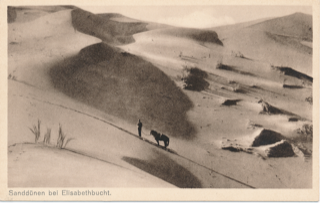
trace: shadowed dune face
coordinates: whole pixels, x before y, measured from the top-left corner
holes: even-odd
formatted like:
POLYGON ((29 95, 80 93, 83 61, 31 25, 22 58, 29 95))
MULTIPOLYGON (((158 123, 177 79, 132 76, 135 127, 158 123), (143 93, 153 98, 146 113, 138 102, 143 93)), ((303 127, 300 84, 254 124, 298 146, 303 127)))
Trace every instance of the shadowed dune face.
POLYGON ((113 14, 106 14, 108 15, 103 14, 97 15, 91 13, 80 9, 74 9, 71 14, 72 14, 72 24, 75 29, 79 31, 99 38, 105 42, 116 45, 128 44, 134 42, 133 34, 145 31, 147 31, 147 23, 137 22, 120 22, 112 20, 113 17, 118 17, 122 15, 117 14, 111 15, 113 14))
POLYGON ((174 161, 167 156, 163 155, 156 155, 155 159, 149 160, 144 160, 128 157, 123 157, 122 159, 132 165, 146 172, 166 181, 178 187, 183 188, 201 188, 202 186, 200 180, 185 168, 174 161))
POLYGON ((169 29, 164 29, 159 31, 159 33, 172 36, 175 37, 186 38, 191 39, 197 41, 201 43, 211 43, 223 46, 223 44, 221 40, 219 39, 218 35, 215 31, 209 30, 198 29, 188 28, 167 28, 169 29))
POLYGON ((55 87, 59 88, 68 95, 112 115, 122 118, 134 124, 140 119, 143 123, 144 127, 148 129, 158 129, 171 136, 189 139, 193 137, 195 133, 194 129, 187 119, 186 113, 193 105, 189 99, 175 84, 170 78, 157 68, 150 63, 145 61, 139 57, 126 53, 120 53, 119 49, 111 47, 103 43, 99 43, 82 49, 79 54, 66 60, 55 66, 51 69, 50 74, 55 87))
POLYGON ((285 139, 285 137, 279 133, 275 132, 271 130, 265 129, 264 128, 254 140, 251 146, 255 147, 258 146, 273 144, 282 140, 283 139, 285 139))

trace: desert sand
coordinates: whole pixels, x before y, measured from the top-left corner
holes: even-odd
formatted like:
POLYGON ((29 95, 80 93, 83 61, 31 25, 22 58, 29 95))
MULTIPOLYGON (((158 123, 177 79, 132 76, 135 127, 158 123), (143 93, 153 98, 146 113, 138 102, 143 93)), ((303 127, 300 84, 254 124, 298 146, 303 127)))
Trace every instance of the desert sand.
POLYGON ((302 13, 276 18, 260 19, 250 22, 205 29, 181 28, 132 19, 119 14, 95 14, 70 6, 46 7, 10 7, 8 13, 8 187, 114 187, 161 188, 168 187, 191 188, 312 188, 312 16, 302 13), (168 148, 158 147, 153 137, 149 133, 151 128, 166 135, 171 139, 168 148), (57 147, 60 126, 66 137, 62 147, 57 147), (30 128, 37 125, 40 120, 40 136, 37 141, 30 128), (142 139, 138 138, 137 124, 139 118, 143 122, 142 139), (50 142, 43 142, 47 129, 51 129, 50 142))

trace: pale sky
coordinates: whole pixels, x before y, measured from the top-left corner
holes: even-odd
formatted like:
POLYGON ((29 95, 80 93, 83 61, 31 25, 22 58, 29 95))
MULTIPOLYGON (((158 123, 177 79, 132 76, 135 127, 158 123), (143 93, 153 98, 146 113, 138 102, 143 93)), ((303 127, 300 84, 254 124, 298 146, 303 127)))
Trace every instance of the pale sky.
POLYGON ((308 14, 312 14, 312 6, 215 6, 209 5, 211 6, 78 6, 83 9, 95 13, 119 13, 132 18, 140 20, 166 24, 183 27, 206 28, 229 24, 249 21, 263 18, 285 16, 296 12, 300 12, 308 14))

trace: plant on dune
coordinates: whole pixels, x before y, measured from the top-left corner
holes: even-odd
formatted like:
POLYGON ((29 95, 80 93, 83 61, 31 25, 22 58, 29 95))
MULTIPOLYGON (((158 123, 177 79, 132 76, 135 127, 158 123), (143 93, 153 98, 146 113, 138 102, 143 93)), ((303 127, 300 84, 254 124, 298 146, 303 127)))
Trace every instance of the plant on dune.
POLYGON ((232 56, 241 58, 245 58, 243 54, 239 51, 238 52, 232 51, 232 56))
POLYGON ((56 146, 61 149, 63 148, 64 141, 66 137, 66 135, 62 130, 61 124, 59 122, 59 133, 57 141, 57 145, 56 146))
POLYGON ((312 141, 313 139, 313 125, 311 124, 305 124, 300 128, 298 130, 298 134, 302 135, 303 141, 312 141))
POLYGON ((204 79, 208 77, 208 74, 204 71, 196 67, 192 67, 188 68, 186 65, 183 69, 183 75, 181 79, 184 83, 184 89, 199 91, 206 89, 208 86, 209 88, 209 83, 204 79))
POLYGON ((57 145, 56 146, 61 149, 66 147, 66 146, 70 141, 74 139, 75 138, 70 138, 66 139, 66 135, 62 130, 61 124, 59 122, 59 133, 57 141, 57 145))
POLYGON ((51 133, 51 128, 47 128, 47 132, 44 137, 43 143, 47 145, 51 144, 50 143, 51 133))
POLYGON ((305 98, 305 102, 306 100, 309 104, 313 104, 313 100, 312 96, 305 98))
POLYGON ((38 118, 38 126, 34 125, 33 124, 33 128, 29 128, 31 132, 35 135, 35 143, 37 143, 40 137, 40 126, 41 122, 38 118))
POLYGON ((220 59, 217 61, 216 68, 217 69, 223 69, 223 65, 224 66, 222 62, 222 59, 220 59))
POLYGON ((64 145, 64 149, 68 143, 75 138, 68 138, 65 143, 64 145))
POLYGON ((232 86, 232 91, 235 92, 240 92, 241 89, 239 84, 234 85, 236 86, 232 86))

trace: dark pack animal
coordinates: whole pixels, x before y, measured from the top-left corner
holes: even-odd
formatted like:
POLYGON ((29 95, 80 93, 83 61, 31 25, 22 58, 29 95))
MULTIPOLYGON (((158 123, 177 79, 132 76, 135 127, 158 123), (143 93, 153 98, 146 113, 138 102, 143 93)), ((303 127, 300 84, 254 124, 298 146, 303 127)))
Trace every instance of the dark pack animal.
POLYGON ((169 144, 169 137, 165 136, 167 135, 161 134, 153 130, 151 130, 150 135, 153 135, 159 146, 159 141, 163 141, 164 143, 165 149, 169 144))

